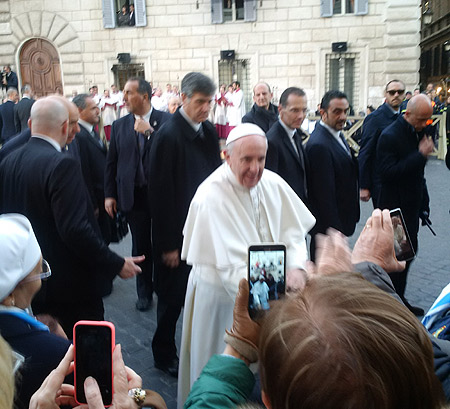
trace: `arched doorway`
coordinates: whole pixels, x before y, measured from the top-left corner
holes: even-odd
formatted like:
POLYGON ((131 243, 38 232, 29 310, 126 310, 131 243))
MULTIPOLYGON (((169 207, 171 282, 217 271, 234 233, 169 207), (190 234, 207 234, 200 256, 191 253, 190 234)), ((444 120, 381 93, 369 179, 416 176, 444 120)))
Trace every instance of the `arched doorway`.
POLYGON ((55 48, 50 42, 40 38, 35 38, 28 41, 23 45, 19 55, 21 79, 22 84, 30 83, 36 97, 45 96, 57 92, 63 94, 63 89, 59 56, 55 48))

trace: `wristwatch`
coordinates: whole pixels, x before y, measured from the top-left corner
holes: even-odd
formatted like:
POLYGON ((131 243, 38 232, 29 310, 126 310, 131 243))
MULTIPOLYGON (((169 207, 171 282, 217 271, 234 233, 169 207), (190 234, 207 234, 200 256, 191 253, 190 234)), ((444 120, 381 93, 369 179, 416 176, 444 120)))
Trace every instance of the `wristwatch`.
POLYGON ((144 389, 138 388, 133 388, 128 391, 128 395, 132 398, 139 407, 142 407, 144 404, 146 397, 146 392, 144 389))

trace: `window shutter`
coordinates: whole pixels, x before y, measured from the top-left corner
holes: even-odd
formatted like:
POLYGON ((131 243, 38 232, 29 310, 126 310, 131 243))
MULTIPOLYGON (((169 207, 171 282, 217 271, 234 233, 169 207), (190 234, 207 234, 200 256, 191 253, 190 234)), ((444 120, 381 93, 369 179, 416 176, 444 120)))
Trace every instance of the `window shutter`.
POLYGON ((256 16, 257 10, 256 12, 257 6, 257 0, 244 0, 244 20, 247 21, 256 21, 256 16))
POLYGON ((147 25, 146 13, 146 9, 145 0, 134 0, 135 12, 135 26, 138 27, 142 27, 147 25))
POLYGON ((211 20, 212 24, 218 24, 223 23, 223 0, 211 0, 211 20))
POLYGON ((114 0, 102 0, 103 23, 105 29, 106 28, 115 28, 116 24, 116 14, 114 6, 114 0))
POLYGON ((321 17, 331 17, 333 14, 333 0, 321 0, 321 17))
POLYGON ((368 14, 368 0, 355 0, 355 14, 358 15, 364 15, 368 14))

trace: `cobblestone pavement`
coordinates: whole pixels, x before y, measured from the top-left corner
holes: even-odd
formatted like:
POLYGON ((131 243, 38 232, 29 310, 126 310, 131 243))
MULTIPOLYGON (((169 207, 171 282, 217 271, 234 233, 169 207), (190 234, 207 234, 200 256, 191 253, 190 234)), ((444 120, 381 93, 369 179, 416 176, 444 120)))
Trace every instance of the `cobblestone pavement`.
MULTIPOLYGON (((450 233, 450 216, 449 212, 450 204, 450 173, 443 162, 433 159, 426 166, 426 177, 431 200, 431 212, 430 217, 437 235, 435 238, 426 227, 421 227, 419 235, 419 250, 417 258, 411 266, 406 295, 411 304, 420 306, 427 311, 444 286, 450 282, 450 245, 449 241, 450 233)), ((176 380, 154 368, 151 350, 151 341, 156 325, 156 295, 153 308, 147 312, 138 312, 135 308, 136 294, 134 280, 125 281, 116 279, 113 294, 105 299, 106 318, 115 324, 117 342, 122 344, 125 363, 139 373, 143 380, 144 387, 159 392, 165 399, 169 409, 174 409, 176 405, 176 380)), ((371 204, 363 203, 362 208, 361 220, 354 235, 350 240, 352 246, 372 211, 371 204)), ((120 254, 127 255, 131 254, 131 243, 129 235, 121 244, 110 246, 120 254)), ((177 328, 177 345, 180 345, 181 331, 181 316, 177 328)))

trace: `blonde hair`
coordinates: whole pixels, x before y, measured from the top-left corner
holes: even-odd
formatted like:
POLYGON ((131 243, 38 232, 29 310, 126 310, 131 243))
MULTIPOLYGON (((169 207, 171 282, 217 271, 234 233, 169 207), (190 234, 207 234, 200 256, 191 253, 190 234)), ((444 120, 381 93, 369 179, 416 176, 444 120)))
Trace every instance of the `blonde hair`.
POLYGON ((12 358, 12 351, 10 347, 6 341, 0 336, 0 408, 9 409, 13 408, 14 392, 14 380, 12 358))
POLYGON ((359 408, 372 409, 381 408, 385 409, 404 408, 413 409, 438 408, 444 403, 442 388, 434 372, 432 345, 427 333, 421 324, 402 304, 355 273, 344 273, 333 276, 319 277, 309 281, 303 292, 276 305, 267 316, 260 335, 260 369, 262 386, 274 409, 288 409, 292 408, 313 409, 359 408))

